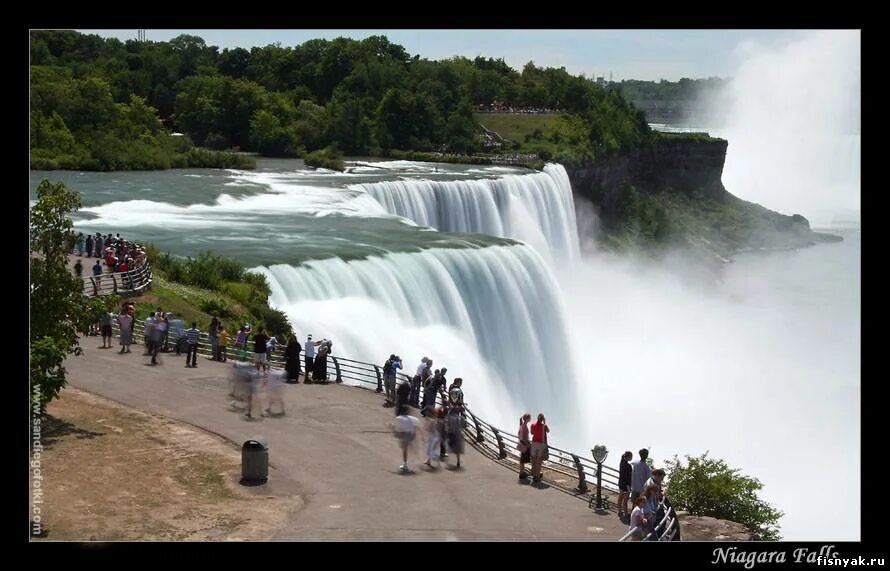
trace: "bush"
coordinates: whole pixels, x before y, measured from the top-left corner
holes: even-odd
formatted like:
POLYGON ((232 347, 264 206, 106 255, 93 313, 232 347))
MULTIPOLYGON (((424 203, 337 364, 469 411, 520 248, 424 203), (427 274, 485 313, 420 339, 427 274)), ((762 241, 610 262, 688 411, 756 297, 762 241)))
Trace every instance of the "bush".
POLYGON ((676 509, 685 510, 694 515, 707 516, 733 521, 749 527, 761 540, 781 540, 777 523, 783 513, 756 496, 763 486, 759 480, 740 474, 740 470, 729 467, 724 460, 709 457, 707 452, 699 457, 686 456, 686 466, 675 456, 672 461, 666 461, 669 495, 676 509))
POLYGON ((199 303, 200 310, 208 314, 216 316, 222 319, 234 318, 236 315, 232 308, 227 303, 220 299, 215 297, 209 297, 202 299, 199 303))
POLYGON ((343 155, 335 146, 330 146, 324 149, 314 151, 307 154, 304 160, 305 165, 320 168, 324 168, 332 170, 342 171, 346 168, 342 159, 343 155))

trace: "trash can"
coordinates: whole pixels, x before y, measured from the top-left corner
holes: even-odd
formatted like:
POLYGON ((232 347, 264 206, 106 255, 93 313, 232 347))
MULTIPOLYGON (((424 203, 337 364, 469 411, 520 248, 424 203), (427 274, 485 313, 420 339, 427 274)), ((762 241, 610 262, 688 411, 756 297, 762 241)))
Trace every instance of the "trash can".
POLYGON ((242 446, 242 477, 240 481, 241 485, 249 486, 266 484, 268 477, 268 452, 269 448, 265 439, 261 437, 255 437, 245 441, 242 446))

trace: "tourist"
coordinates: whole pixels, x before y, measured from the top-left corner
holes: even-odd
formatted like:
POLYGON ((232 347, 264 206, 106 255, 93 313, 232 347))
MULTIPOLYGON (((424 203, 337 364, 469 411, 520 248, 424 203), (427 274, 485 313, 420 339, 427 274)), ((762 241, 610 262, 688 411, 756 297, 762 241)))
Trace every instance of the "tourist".
POLYGON ((452 453, 456 455, 456 469, 461 467, 460 455, 464 453, 464 447, 463 428, 464 424, 463 411, 463 395, 460 386, 463 380, 462 379, 455 379, 455 399, 449 398, 449 405, 447 415, 447 439, 448 449, 452 453))
POLYGON ((120 332, 120 341, 121 349, 119 353, 121 354, 130 352, 130 346, 132 343, 132 335, 133 315, 129 312, 129 308, 126 304, 118 317, 118 321, 120 332))
POLYGON ((113 333, 112 324, 115 317, 113 314, 107 311, 103 311, 99 319, 100 329, 103 341, 103 344, 101 348, 112 348, 112 341, 113 333))
POLYGON ((631 464, 632 468, 631 493, 631 503, 636 506, 636 499, 643 491, 646 482, 651 475, 651 469, 646 461, 648 457, 648 450, 644 448, 639 451, 639 460, 631 464))
POLYGON ((410 382, 408 381, 397 384, 396 391, 395 402, 397 410, 401 405, 408 406, 410 398, 410 382))
POLYGON ((185 366, 188 368, 197 368, 196 359, 200 332, 197 328, 197 322, 193 322, 191 328, 185 331, 185 333, 188 345, 186 356, 186 362, 185 366))
POLYGON ((218 331, 218 335, 219 357, 222 362, 227 362, 227 347, 229 343, 229 336, 224 326, 221 324, 218 331))
POLYGON ((301 372, 300 355, 302 348, 295 335, 291 335, 285 350, 285 370, 287 374, 285 382, 293 384, 299 382, 299 376, 301 372))
POLYGON ((87 257, 92 257, 94 244, 94 239, 92 235, 88 235, 85 239, 85 250, 87 257))
POLYGON ((525 482, 529 475, 525 470, 525 463, 531 463, 531 444, 528 423, 531 419, 531 413, 525 413, 520 419, 519 428, 517 436, 518 440, 517 449, 520 453, 519 468, 519 482, 525 482))
POLYGON ((431 358, 427 363, 427 367, 424 372, 424 379, 423 383, 424 391, 422 406, 424 410, 430 407, 434 407, 436 403, 436 396, 441 389, 443 381, 442 380, 441 373, 438 369, 430 376, 430 372, 432 364, 431 358))
POLYGON ((420 406, 419 400, 420 402, 421 385, 424 372, 427 368, 427 363, 429 359, 427 357, 423 357, 419 366, 417 367, 415 376, 412 378, 411 382, 409 399, 412 406, 416 407, 420 406))
POLYGON ((265 332, 264 328, 260 328, 256 335, 254 337, 254 362, 257 370, 266 369, 268 365, 267 344, 269 339, 265 332))
POLYGON ((432 468, 438 468, 440 464, 440 459, 438 453, 439 447, 442 440, 442 436, 444 429, 444 410, 440 407, 429 407, 423 411, 426 419, 427 446, 426 451, 427 458, 425 464, 432 468), (435 466, 432 465, 435 461, 435 466))
POLYGON ((402 404, 397 407, 397 415, 393 422, 393 427, 394 433, 399 442, 402 453, 402 463, 399 467, 399 472, 403 474, 408 474, 413 472, 408 465, 408 449, 415 440, 419 426, 419 421, 414 417, 409 414, 407 405, 402 404))
POLYGON ((76 252, 77 250, 77 255, 82 257, 84 252, 84 242, 85 240, 83 232, 79 232, 76 238, 75 244, 76 252))
POLYGON ((327 383, 327 358, 331 351, 332 343, 330 340, 324 339, 316 343, 316 344, 320 346, 314 361, 313 381, 320 383, 327 383))
POLYGON ((659 468, 652 470, 651 477, 645 482, 645 487, 652 485, 656 486, 657 499, 660 503, 664 498, 663 486, 662 485, 665 475, 664 469, 659 468))
POLYGON ((149 349, 151 357, 151 365, 161 364, 158 358, 158 353, 160 349, 161 335, 162 337, 161 323, 162 319, 159 311, 152 319, 149 335, 150 336, 149 349))
POLYGON ((247 409, 245 415, 248 419, 252 419, 253 417, 252 413, 254 396, 258 392, 261 375, 258 368, 245 367, 242 378, 243 380, 244 392, 246 395, 246 405, 247 409))
POLYGON ((284 380, 286 373, 279 370, 267 372, 265 385, 268 397, 267 405, 263 413, 264 416, 283 416, 285 413, 285 405, 283 399, 284 380), (272 406, 277 403, 281 411, 272 413, 272 406))
MULTIPOLYGON (((643 506, 643 510, 645 518, 654 527, 658 520, 657 515, 660 505, 658 485, 654 484, 650 484, 644 488, 643 495, 646 499, 643 506)), ((652 531, 651 527, 648 531, 652 531)))
POLYGON ((158 309, 160 317, 159 316, 158 326, 160 330, 159 341, 159 350, 166 352, 168 351, 168 339, 170 323, 169 322, 169 317, 173 314, 162 312, 160 307, 158 309))
POLYGON ((208 329, 209 338, 211 346, 211 360, 218 361, 219 353, 218 334, 220 322, 217 316, 213 316, 208 329))
POLYGON ((387 403, 395 403, 396 374, 396 370, 402 367, 401 363, 395 354, 391 354, 388 360, 384 363, 383 368, 384 386, 387 403))
POLYGON ((311 374, 314 369, 314 359, 316 352, 316 345, 312 339, 312 334, 308 334, 304 348, 305 352, 305 367, 304 384, 311 383, 311 374))
POLYGON ((631 487, 632 468, 630 462, 633 456, 631 451, 626 451, 621 457, 619 465, 619 478, 618 485, 619 489, 618 506, 618 517, 623 518, 628 515, 627 508, 627 502, 629 498, 631 487))
POLYGON ((97 236, 95 242, 95 255, 100 258, 104 255, 105 249, 105 244, 104 246, 105 239, 101 234, 97 232, 97 236))
MULTIPOLYGON (((462 389, 462 378, 455 378, 453 383, 448 392, 449 404, 448 402, 449 409, 458 409, 459 412, 463 413, 464 403, 464 397, 462 389)), ((444 371, 448 369, 443 369, 444 371)))
POLYGON ((246 360, 247 332, 245 326, 242 326, 236 336, 236 360, 246 360))
POLYGON ((629 539, 633 541, 640 541, 645 537, 646 533, 645 531, 648 525, 648 521, 645 519, 643 508, 646 498, 641 495, 632 501, 634 507, 630 515, 629 530, 633 532, 629 539))
POLYGON ((540 484, 542 479, 542 468, 543 462, 549 458, 548 438, 549 428, 542 412, 537 415, 537 421, 531 425, 532 441, 531 455, 533 483, 540 484))
POLYGON ((74 265, 74 270, 76 277, 81 278, 82 276, 83 269, 83 265, 80 259, 78 259, 74 265))
POLYGON ((102 275, 103 271, 100 259, 96 259, 96 263, 92 268, 93 276, 97 277, 102 275))

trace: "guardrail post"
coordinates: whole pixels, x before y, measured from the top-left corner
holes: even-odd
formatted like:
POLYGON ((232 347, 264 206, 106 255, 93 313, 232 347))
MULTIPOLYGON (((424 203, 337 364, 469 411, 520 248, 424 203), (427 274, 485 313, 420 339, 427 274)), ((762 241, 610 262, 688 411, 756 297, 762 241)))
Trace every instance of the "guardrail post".
POLYGON ((578 484, 577 489, 579 493, 586 493, 589 489, 586 480, 586 475, 585 473, 579 457, 577 455, 571 454, 572 458, 575 464, 576 470, 578 474, 578 484))
POLYGON ((337 358, 332 355, 331 354, 331 359, 332 359, 335 367, 336 373, 336 382, 338 383, 342 383, 341 371, 339 363, 337 359, 337 358))
POLYGON ((117 274, 112 274, 113 287, 113 291, 112 293, 116 295, 118 293, 117 274))
POLYGON ((377 365, 373 365, 374 368, 376 373, 378 386, 377 387, 376 392, 378 393, 382 393, 383 391, 383 384, 382 379, 381 372, 378 366, 377 365))
POLYGON ((473 419, 477 434, 476 437, 476 443, 484 443, 484 436, 482 433, 481 425, 477 417, 471 413, 472 419, 473 419))
POLYGON ((96 277, 91 277, 94 293, 93 294, 95 298, 99 295, 98 290, 98 285, 96 277))
POLYGON ((503 440, 499 432, 496 428, 492 428, 492 431, 497 440, 499 449, 499 459, 504 460, 507 456, 507 454, 503 440))

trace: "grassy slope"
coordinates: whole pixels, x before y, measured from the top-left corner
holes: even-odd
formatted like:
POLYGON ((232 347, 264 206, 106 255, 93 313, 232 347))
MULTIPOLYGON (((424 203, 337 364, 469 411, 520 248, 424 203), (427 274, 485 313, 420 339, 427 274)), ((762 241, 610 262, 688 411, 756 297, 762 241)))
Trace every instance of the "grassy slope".
POLYGON ((233 316, 221 319, 227 330, 232 337, 244 323, 255 324, 260 320, 248 311, 244 304, 250 292, 250 285, 234 282, 226 282, 226 294, 169 281, 158 275, 154 275, 151 289, 142 296, 129 298, 136 303, 137 318, 143 319, 160 306, 165 311, 174 313, 175 318, 184 319, 188 328, 192 321, 197 321, 199 329, 205 330, 214 315, 201 310, 202 303, 209 299, 214 299, 230 310, 233 316))
POLYGON ((537 142, 533 140, 526 142, 526 136, 531 137, 537 129, 541 131, 541 137, 540 142, 545 142, 553 132, 560 115, 537 115, 478 113, 474 115, 475 120, 487 129, 498 133, 502 137, 522 145, 521 151, 531 142, 537 142))

